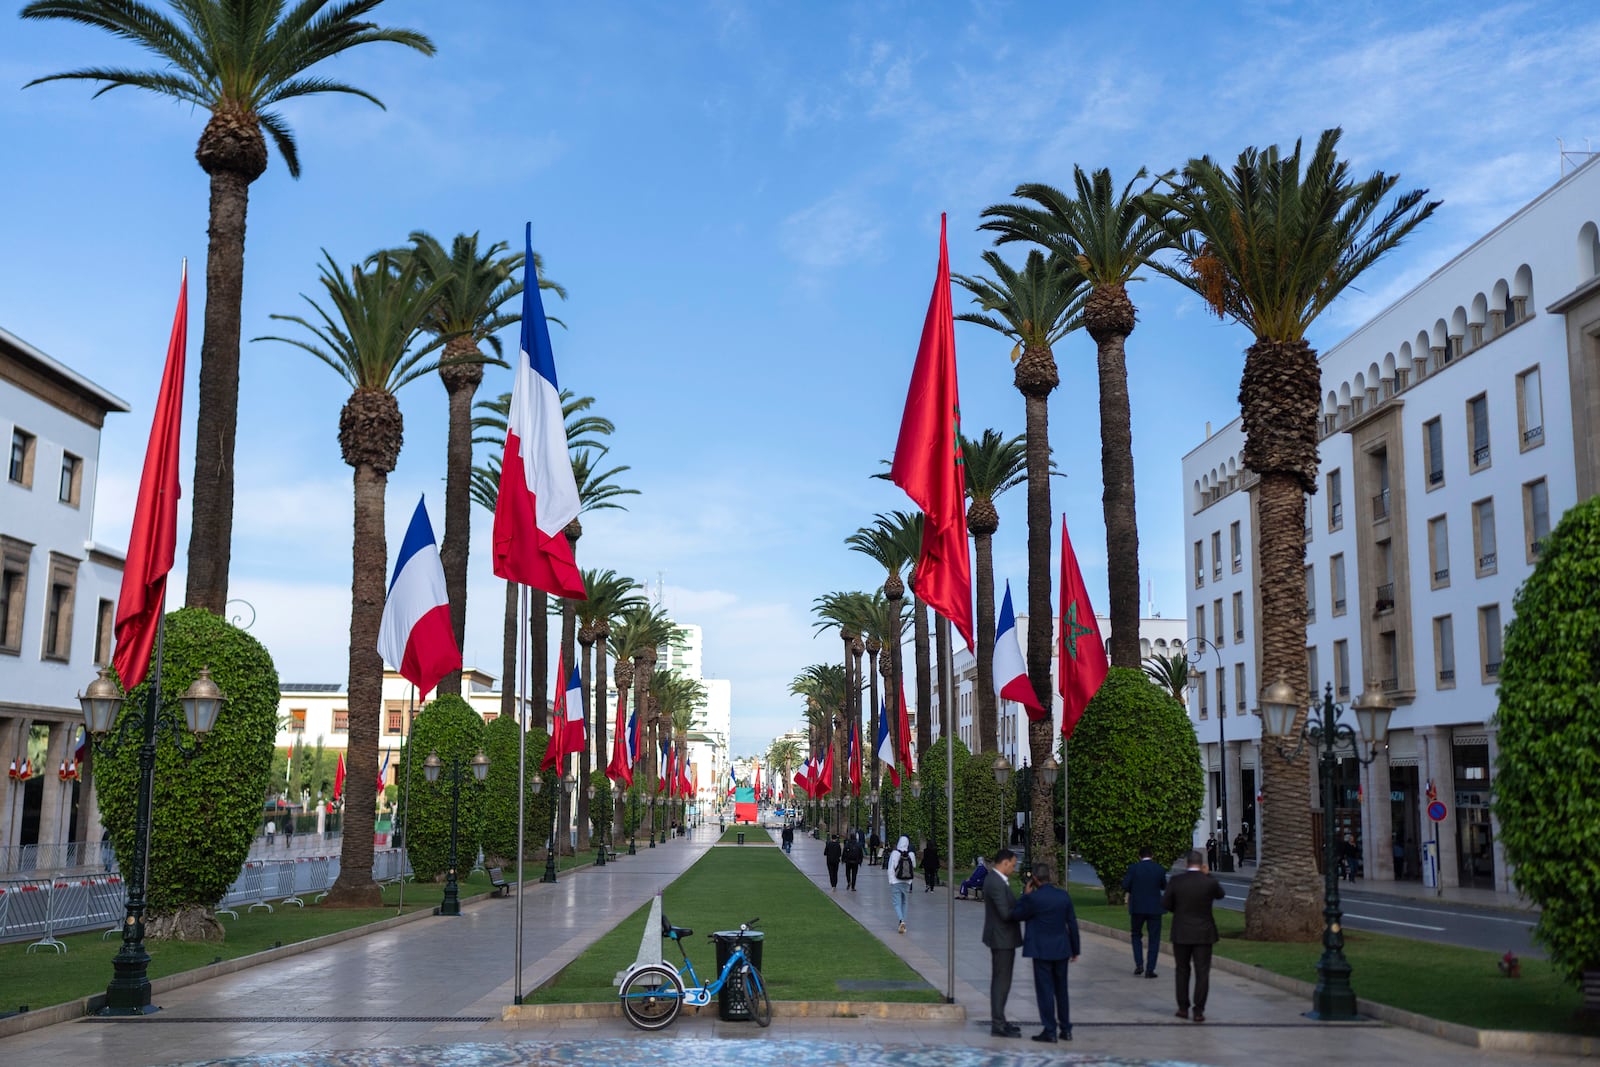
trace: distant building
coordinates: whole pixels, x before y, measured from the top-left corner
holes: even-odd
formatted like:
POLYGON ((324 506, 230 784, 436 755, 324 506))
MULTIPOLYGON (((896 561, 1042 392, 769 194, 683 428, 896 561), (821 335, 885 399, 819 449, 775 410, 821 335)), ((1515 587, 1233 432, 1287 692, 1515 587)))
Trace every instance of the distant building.
POLYGON ((99 841, 100 825, 93 797, 92 760, 80 768, 81 780, 59 777, 75 753, 83 717, 76 697, 96 676, 97 667, 110 662, 124 554, 92 540, 101 432, 106 414, 128 412, 128 404, 14 335, 0 329, 0 438, 7 446, 5 478, 0 479, 0 765, 32 768, 26 782, 10 776, 0 786, 0 847, 99 841))

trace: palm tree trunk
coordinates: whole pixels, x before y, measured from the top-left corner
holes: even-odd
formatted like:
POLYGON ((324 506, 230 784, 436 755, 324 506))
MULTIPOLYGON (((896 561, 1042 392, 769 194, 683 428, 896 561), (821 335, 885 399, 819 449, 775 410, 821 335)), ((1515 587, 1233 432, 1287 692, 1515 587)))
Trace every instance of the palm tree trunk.
POLYGON ((244 246, 249 184, 257 175, 219 168, 210 174, 209 234, 196 437, 197 443, 192 491, 191 533, 188 556, 186 605, 224 615, 228 593, 234 494, 234 459, 237 425, 244 246))
POLYGON ((977 751, 986 753, 998 751, 998 723, 997 698, 993 683, 993 653, 995 642, 995 605, 991 534, 975 535, 977 631, 975 694, 977 725, 976 733, 977 751))
POLYGON ((500 713, 502 717, 516 716, 517 710, 517 699, 520 695, 517 674, 518 642, 518 615, 519 587, 516 583, 507 581, 503 627, 502 690, 500 713))
POLYGON ((548 593, 530 587, 529 625, 530 629, 530 672, 531 692, 529 697, 531 706, 529 719, 531 726, 549 732, 548 651, 548 593))
MULTIPOLYGON (((591 770, 591 748, 594 736, 602 727, 598 706, 591 705, 588 712, 585 734, 585 744, 578 757, 578 780, 575 792, 577 847, 581 852, 590 846, 589 803, 587 792, 591 770)), ((582 645, 582 678, 592 678, 593 641, 582 645)))
MULTIPOLYGON (((449 601, 452 627, 459 647, 463 648, 467 606, 467 586, 470 531, 472 444, 472 407, 474 394, 482 376, 482 367, 477 363, 442 368, 440 373, 448 393, 448 415, 445 500, 445 531, 439 550, 449 601)), ((435 690, 440 694, 461 695, 462 671, 455 671, 444 676, 435 690)), ((452 354, 463 357, 478 355, 476 346, 464 338, 452 354)))
POLYGON ((600 633, 595 644, 594 658, 594 673, 591 677, 593 686, 592 716, 594 724, 593 741, 595 751, 594 765, 599 768, 608 768, 610 761, 610 749, 607 738, 607 729, 610 724, 610 710, 608 706, 608 684, 606 634, 600 633))
MULTIPOLYGON (((889 722, 889 732, 892 749, 895 755, 896 771, 904 784, 905 775, 901 753, 907 745, 901 735, 899 703, 903 698, 903 652, 901 636, 897 631, 888 646, 891 675, 889 690, 885 697, 889 722)), ((894 619, 899 619, 900 606, 902 598, 889 598, 894 619)))
POLYGON ((870 725, 869 737, 863 739, 864 747, 871 744, 868 781, 870 790, 878 788, 879 760, 877 749, 877 738, 879 727, 880 698, 879 693, 879 666, 880 652, 871 652, 869 645, 870 725))
POLYGON ((932 741, 931 732, 932 682, 930 658, 930 643, 928 607, 914 591, 914 647, 917 693, 917 720, 916 724, 917 748, 917 763, 919 767, 932 741))
POLYGON ((366 463, 354 469, 354 510, 351 618, 348 658, 348 720, 346 797, 343 816, 340 872, 324 903, 331 907, 378 907, 381 903, 381 888, 373 881, 375 793, 383 676, 382 658, 376 651, 385 596, 386 538, 383 518, 387 475, 366 463))
POLYGON ((1111 628, 1109 655, 1111 665, 1139 669, 1140 582, 1130 408, 1125 357, 1126 333, 1114 332, 1098 340, 1099 403, 1102 452, 1103 510, 1107 542, 1109 605, 1111 628))
MULTIPOLYGON (((1015 383, 1025 399, 1025 421, 1027 488, 1028 627, 1026 657, 1029 678, 1041 707, 1052 708, 1051 669, 1053 626, 1051 535, 1053 527, 1049 479, 1050 447, 1048 429, 1048 395, 1060 382, 1052 351, 1047 347, 1025 348, 1015 370, 1015 383)), ((1056 853, 1050 790, 1035 790, 1031 850, 1035 861, 1054 861, 1056 853)), ((1052 716, 1030 722, 1028 730, 1030 762, 1040 768, 1050 755, 1056 734, 1052 716)))
MULTIPOLYGON (((649 717, 649 684, 653 670, 654 653, 646 655, 635 655, 634 660, 634 712, 640 717, 641 735, 644 747, 638 772, 642 779, 642 801, 654 796, 656 757, 654 726, 649 717)), ((654 831, 653 809, 648 804, 639 811, 640 827, 650 832, 654 831)))

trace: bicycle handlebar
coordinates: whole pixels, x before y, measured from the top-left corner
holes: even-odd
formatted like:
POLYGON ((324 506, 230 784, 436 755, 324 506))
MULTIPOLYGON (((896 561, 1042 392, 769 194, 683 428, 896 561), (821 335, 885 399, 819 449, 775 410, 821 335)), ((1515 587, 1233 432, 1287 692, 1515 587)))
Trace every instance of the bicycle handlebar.
POLYGON ((759 916, 739 925, 741 933, 748 932, 759 922, 759 916))

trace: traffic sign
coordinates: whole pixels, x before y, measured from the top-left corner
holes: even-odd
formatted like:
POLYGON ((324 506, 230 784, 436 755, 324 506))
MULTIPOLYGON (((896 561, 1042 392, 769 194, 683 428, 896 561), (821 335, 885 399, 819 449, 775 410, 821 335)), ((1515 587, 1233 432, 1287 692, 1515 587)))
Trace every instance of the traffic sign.
POLYGON ((1445 804, 1440 801, 1435 801, 1429 804, 1427 811, 1429 817, 1432 821, 1437 822, 1443 821, 1446 817, 1447 811, 1445 804))

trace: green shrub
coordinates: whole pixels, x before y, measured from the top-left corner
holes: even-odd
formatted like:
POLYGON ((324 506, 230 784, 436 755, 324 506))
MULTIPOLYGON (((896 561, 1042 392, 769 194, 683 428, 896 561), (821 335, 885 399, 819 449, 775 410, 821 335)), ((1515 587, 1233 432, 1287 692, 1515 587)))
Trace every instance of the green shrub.
POLYGON ((1128 865, 1136 861, 1141 845, 1153 848, 1155 860, 1168 865, 1191 846, 1193 830, 1203 803, 1204 783, 1196 735, 1181 704, 1137 669, 1112 668, 1104 684, 1086 709, 1069 743, 1068 806, 1072 848, 1093 866, 1113 904, 1122 902, 1121 881, 1128 865))
POLYGON ((1548 949, 1552 962, 1574 982, 1584 970, 1600 970, 1600 792, 1594 785, 1600 778, 1600 497, 1569 510, 1547 540, 1537 565, 1514 599, 1514 619, 1506 630, 1497 715, 1499 752, 1494 785, 1494 807, 1500 822, 1499 836, 1518 888, 1541 907, 1534 936, 1548 949))
POLYGON ((480 715, 460 696, 444 695, 425 706, 416 718, 408 744, 409 756, 402 750, 402 768, 408 768, 410 791, 406 836, 408 857, 417 880, 436 880, 445 874, 449 864, 452 797, 452 762, 461 762, 457 857, 458 875, 471 868, 481 844, 483 799, 487 789, 473 777, 469 761, 484 748, 486 727, 480 715), (443 764, 436 783, 426 782, 425 759, 435 751, 443 764))
POLYGON ((1003 839, 1000 791, 992 772, 993 755, 973 757, 959 738, 954 741, 955 819, 955 843, 953 849, 949 840, 946 798, 946 741, 941 737, 924 754, 916 775, 921 787, 918 799, 903 792, 902 808, 908 809, 907 825, 915 828, 918 835, 913 840, 919 851, 930 836, 936 841, 944 871, 969 867, 978 853, 990 856, 1003 839))
MULTIPOLYGON (((268 787, 278 711, 278 677, 268 651, 251 635, 202 609, 182 609, 166 616, 160 714, 163 719, 182 724, 181 695, 206 666, 226 697, 214 726, 191 759, 182 757, 171 733, 157 738, 147 896, 151 918, 214 905, 238 875, 261 820, 263 800, 268 787)), ((129 740, 114 754, 102 748, 94 752, 94 775, 102 821, 112 838, 122 870, 131 869, 137 804, 138 756, 137 727, 130 727, 129 740)), ((143 715, 155 672, 154 667, 124 703, 118 723, 143 715)))
MULTIPOLYGON (((482 844, 487 864, 504 866, 514 864, 516 858, 518 725, 512 716, 500 716, 485 726, 484 751, 490 761, 481 802, 482 822, 482 844)), ((524 856, 542 847, 549 834, 550 798, 542 789, 537 793, 533 790, 533 780, 548 744, 549 735, 535 727, 527 732, 524 815, 524 856)))
POLYGON ((602 768, 591 771, 589 784, 595 789, 594 797, 589 802, 588 808, 591 827, 591 841, 597 843, 606 840, 613 822, 614 814, 613 799, 613 784, 602 768))

